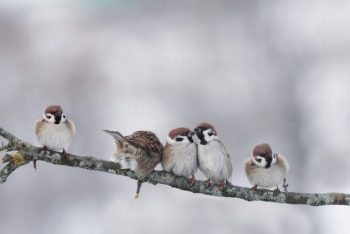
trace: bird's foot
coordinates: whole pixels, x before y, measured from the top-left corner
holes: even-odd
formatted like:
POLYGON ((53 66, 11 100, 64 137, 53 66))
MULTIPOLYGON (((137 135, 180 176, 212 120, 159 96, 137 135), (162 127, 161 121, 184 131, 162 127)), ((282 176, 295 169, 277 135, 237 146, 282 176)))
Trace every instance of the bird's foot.
POLYGON ((255 185, 250 189, 255 192, 258 190, 258 186, 256 185, 255 185))
POLYGON ((192 186, 195 184, 195 177, 196 176, 192 175, 189 181, 191 187, 192 186))
POLYGON ((224 190, 226 186, 227 181, 225 180, 221 180, 223 181, 220 181, 219 185, 219 189, 222 190, 224 190))
POLYGON ((210 179, 209 179, 205 181, 205 187, 209 187, 211 183, 210 184, 210 179))
POLYGON ((274 197, 275 196, 279 194, 281 192, 279 188, 278 189, 278 185, 274 191, 273 192, 274 197))
POLYGON ((62 155, 63 157, 61 158, 65 159, 69 159, 67 157, 67 153, 65 149, 62 150, 62 155))

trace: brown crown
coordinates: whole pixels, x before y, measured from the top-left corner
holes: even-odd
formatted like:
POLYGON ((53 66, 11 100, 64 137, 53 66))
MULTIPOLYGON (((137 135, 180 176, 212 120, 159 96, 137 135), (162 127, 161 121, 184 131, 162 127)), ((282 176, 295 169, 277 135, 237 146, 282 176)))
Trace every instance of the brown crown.
POLYGON ((173 139, 177 136, 181 135, 183 136, 188 135, 188 134, 190 131, 190 129, 182 127, 178 128, 176 128, 172 130, 168 133, 168 136, 172 139, 173 139))
POLYGON ((62 107, 58 105, 51 105, 53 106, 48 106, 45 110, 45 114, 50 113, 50 114, 61 113, 63 112, 62 107))
POLYGON ((254 149, 253 152, 253 156, 269 154, 272 154, 272 150, 270 145, 266 143, 262 143, 264 144, 257 145, 254 149))

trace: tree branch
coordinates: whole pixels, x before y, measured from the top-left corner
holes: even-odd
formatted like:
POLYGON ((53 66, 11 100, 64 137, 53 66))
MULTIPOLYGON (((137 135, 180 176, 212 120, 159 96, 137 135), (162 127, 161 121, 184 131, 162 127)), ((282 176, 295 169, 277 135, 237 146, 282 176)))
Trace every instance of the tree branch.
MULTIPOLYGON (((290 204, 301 204, 313 206, 334 205, 350 205, 350 194, 336 193, 320 193, 310 194, 304 193, 284 192, 274 193, 273 191, 261 189, 254 191, 249 188, 231 185, 227 185, 225 189, 221 191, 218 186, 214 185, 206 187, 204 181, 197 181, 192 185, 188 178, 181 177, 162 171, 153 171, 147 179, 147 181, 153 184, 161 184, 170 186, 181 190, 213 196, 222 197, 229 197, 242 199, 248 201, 261 201, 290 204)), ((2 163, 8 163, 0 170, 0 183, 5 183, 10 174, 20 167, 25 165, 34 160, 46 162, 57 165, 61 165, 105 172, 128 177, 135 180, 138 179, 134 172, 128 169, 121 169, 119 164, 109 161, 99 159, 89 156, 81 156, 69 154, 65 157, 61 153, 42 149, 25 142, 0 127, 0 136, 8 140, 8 144, 0 148, 0 151, 17 151, 11 154, 6 153, 2 159, 2 163)))

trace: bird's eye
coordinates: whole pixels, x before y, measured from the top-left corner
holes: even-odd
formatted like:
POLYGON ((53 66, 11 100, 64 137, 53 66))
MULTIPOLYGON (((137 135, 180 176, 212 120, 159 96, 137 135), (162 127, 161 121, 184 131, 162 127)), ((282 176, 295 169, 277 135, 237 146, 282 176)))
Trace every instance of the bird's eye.
POLYGON ((47 115, 45 116, 49 119, 51 119, 52 116, 51 115, 47 115))
POLYGON ((184 139, 180 137, 176 137, 175 140, 179 142, 180 142, 184 139))

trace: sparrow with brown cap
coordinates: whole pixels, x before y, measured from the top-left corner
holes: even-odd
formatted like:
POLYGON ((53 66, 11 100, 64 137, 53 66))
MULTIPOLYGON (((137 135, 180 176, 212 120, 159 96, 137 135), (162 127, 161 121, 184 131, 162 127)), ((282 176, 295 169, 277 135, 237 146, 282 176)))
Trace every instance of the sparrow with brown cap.
POLYGON ((200 123, 194 130, 199 140, 198 149, 198 166, 200 170, 207 178, 207 186, 209 186, 211 181, 217 184, 220 184, 220 188, 223 189, 230 178, 231 178, 233 170, 229 155, 223 143, 219 139, 216 131, 212 125, 208 123, 200 123))
POLYGON ((162 166, 165 171, 170 172, 178 176, 190 177, 191 175, 190 183, 193 184, 195 180, 195 176, 194 175, 197 170, 197 146, 192 137, 195 133, 190 130, 191 129, 180 127, 182 128, 176 128, 172 130, 168 133, 166 144, 163 151, 162 160, 162 166))
POLYGON ((289 169, 289 165, 286 159, 281 155, 273 152, 271 146, 265 143, 256 146, 253 150, 251 158, 246 160, 244 164, 245 172, 249 181, 253 185, 252 189, 255 190, 259 187, 265 189, 276 188, 275 191, 279 192, 278 186, 283 183, 283 186, 286 192, 288 185, 285 184, 286 180, 285 179, 286 173, 289 169))
MULTIPOLYGON (((69 145, 70 145, 75 134, 75 127, 74 122, 68 119, 66 115, 63 111, 61 106, 56 105, 52 105, 47 107, 44 112, 41 119, 38 120, 35 125, 35 129, 36 137, 40 145, 41 145, 46 149, 57 151, 62 151, 63 154, 66 155, 66 151, 69 145)), ((36 169, 36 164, 34 159, 34 166, 36 169)))

